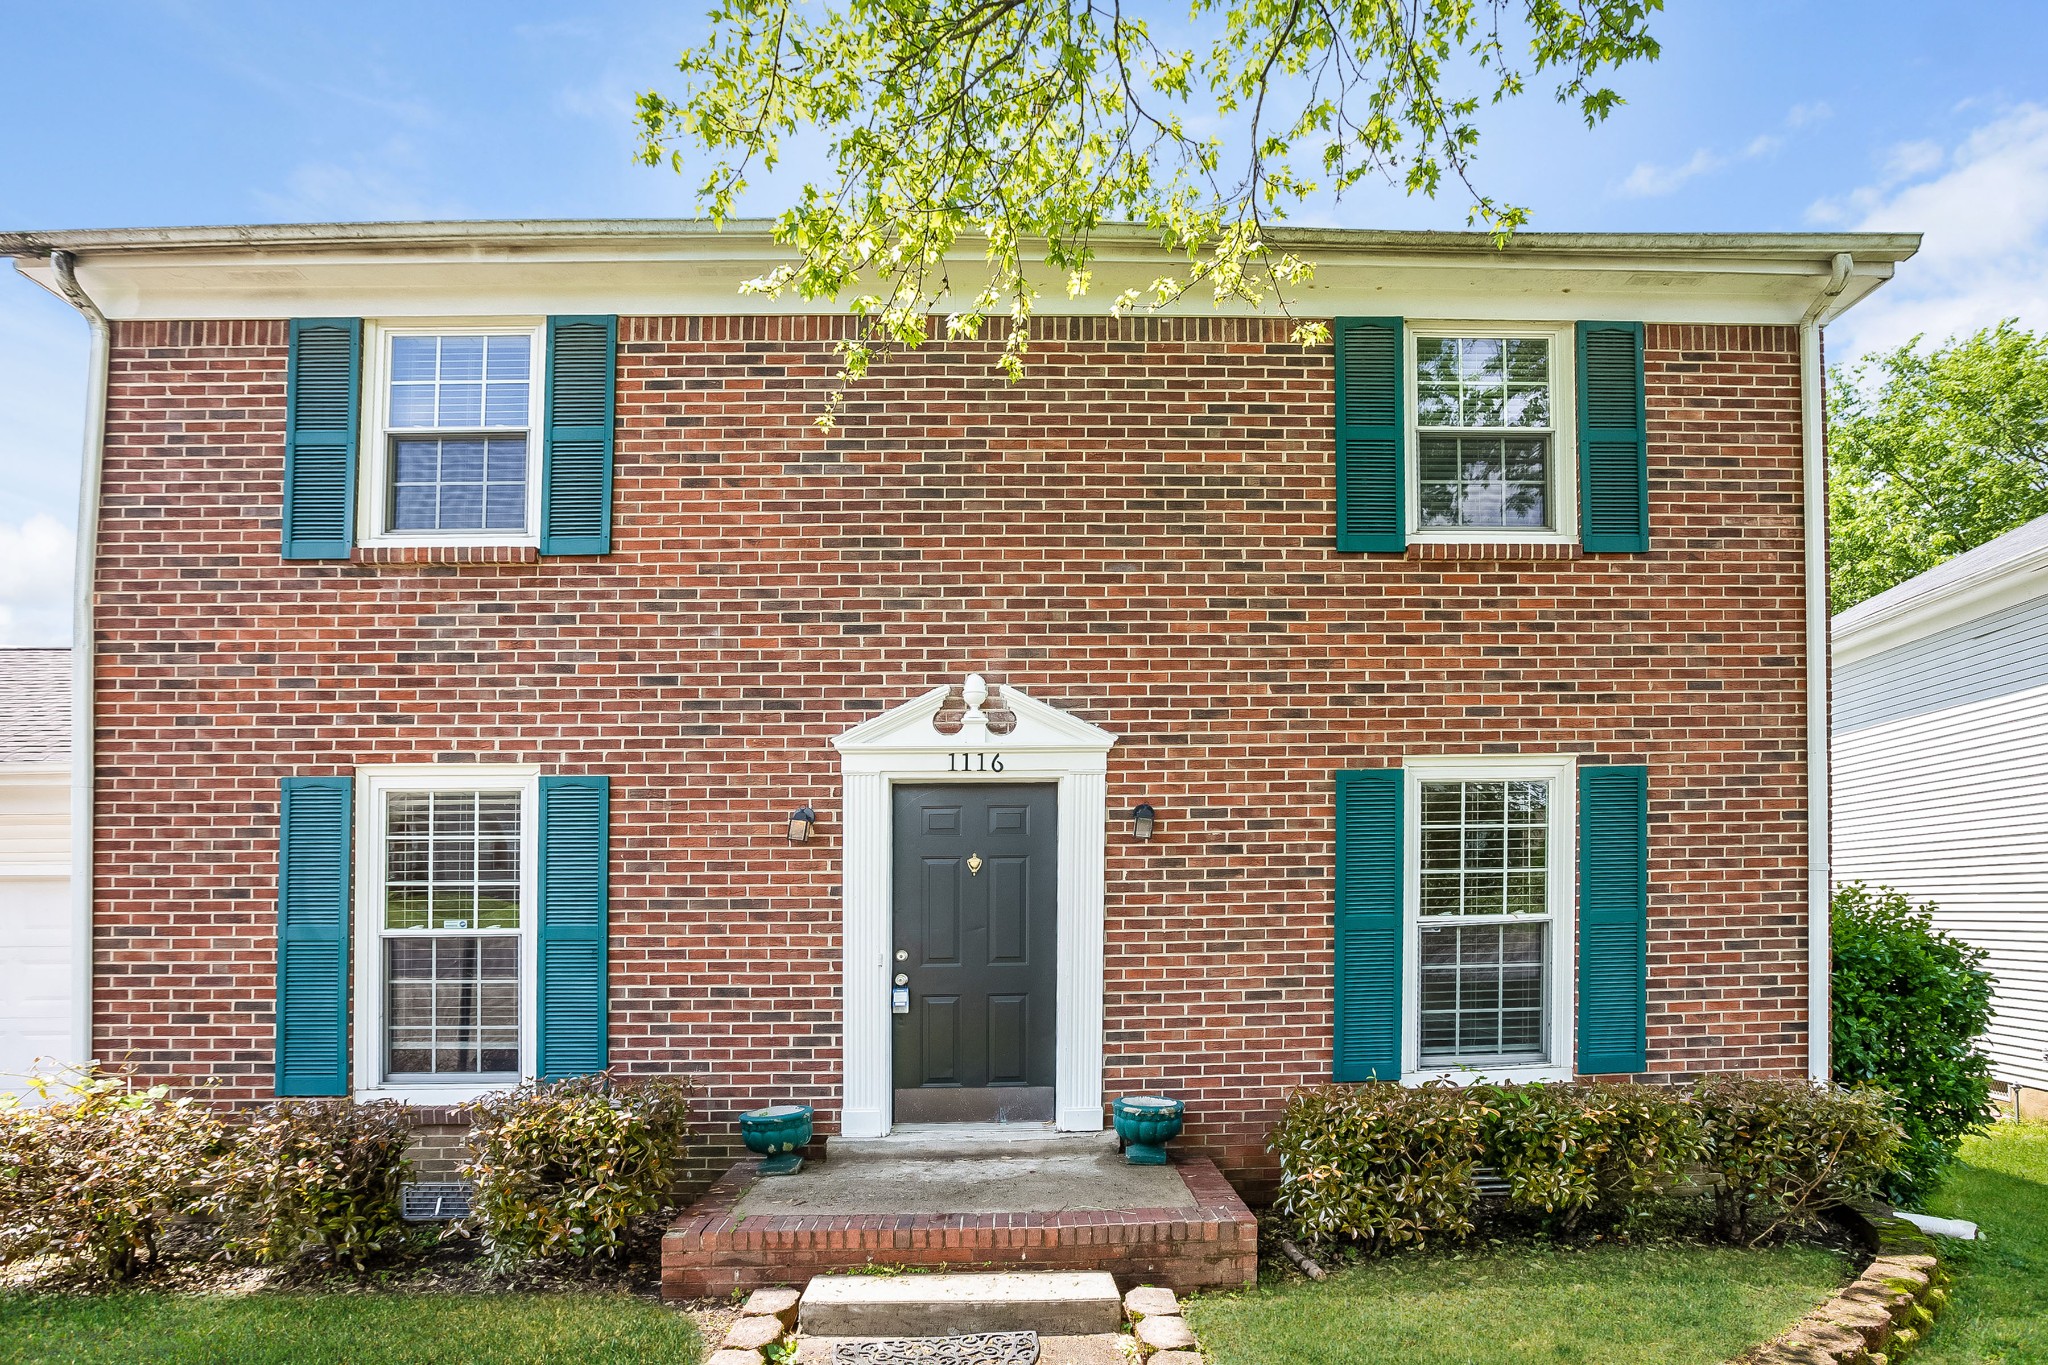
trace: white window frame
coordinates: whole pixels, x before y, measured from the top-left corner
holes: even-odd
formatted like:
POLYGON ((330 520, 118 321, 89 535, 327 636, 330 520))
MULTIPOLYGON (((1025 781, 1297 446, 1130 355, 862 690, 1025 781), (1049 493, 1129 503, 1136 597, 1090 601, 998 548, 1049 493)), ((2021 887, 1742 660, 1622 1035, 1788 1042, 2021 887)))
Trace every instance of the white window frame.
POLYGON ((1407 414, 1404 459, 1408 539, 1412 542, 1507 544, 1576 544, 1580 541, 1576 404, 1576 328, 1567 324, 1496 323, 1473 321, 1410 320, 1404 328, 1404 401, 1407 414), (1426 428, 1420 424, 1418 368, 1419 341, 1448 337, 1538 338, 1549 341, 1551 348, 1552 450, 1550 528, 1422 526, 1418 445, 1425 431, 1460 431, 1456 428, 1426 428))
POLYGON ((400 765, 356 770, 354 1001, 353 1093, 358 1101, 385 1098, 432 1106, 463 1104, 533 1078, 538 1054, 537 988, 538 942, 539 765, 400 765), (521 795, 520 1062, 518 1077, 446 1083, 389 1082, 385 1079, 383 947, 384 879, 388 798, 393 794, 424 791, 514 791, 521 795))
MULTIPOLYGON (((474 319, 396 324, 365 322, 364 355, 363 433, 358 482, 358 544, 369 547, 539 546, 547 352, 545 319, 519 318, 485 322, 474 319), (520 534, 501 531, 390 531, 391 442, 394 436, 427 434, 430 429, 388 428, 391 340, 403 336, 485 336, 524 335, 531 337, 529 385, 526 530, 520 534)), ((511 429, 477 428, 482 431, 511 429)))
MULTIPOLYGON (((1404 764, 1403 1012, 1402 1025, 1403 1083, 1411 1085, 1445 1077, 1456 1083, 1566 1081, 1575 1076, 1576 958, 1576 759, 1571 755, 1511 755, 1412 756, 1404 764), (1485 1067, 1422 1065, 1420 1058, 1421 966, 1421 787, 1425 781, 1538 781, 1551 782, 1547 896, 1549 908, 1547 1003, 1547 1061, 1485 1067)), ((1435 923, 1504 923, 1504 917, 1434 917, 1435 923)))

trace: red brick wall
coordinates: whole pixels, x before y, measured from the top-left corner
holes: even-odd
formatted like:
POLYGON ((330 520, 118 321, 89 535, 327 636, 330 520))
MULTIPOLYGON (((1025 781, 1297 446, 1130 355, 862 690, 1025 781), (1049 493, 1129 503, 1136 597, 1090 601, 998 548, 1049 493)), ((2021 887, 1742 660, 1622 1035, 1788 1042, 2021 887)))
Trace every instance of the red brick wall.
POLYGON ((1651 765, 1651 1060, 1655 1072, 1803 1070, 1805 812, 1797 340, 1789 327, 1649 328, 1652 554, 1505 560, 1339 555, 1332 551, 1331 358, 1289 344, 1282 323, 1043 321, 1026 382, 992 378, 990 344, 944 344, 881 367, 830 434, 814 427, 836 319, 622 319, 615 554, 605 559, 458 565, 285 563, 278 556, 285 324, 121 324, 115 338, 99 577, 96 1045, 157 1075, 224 1077, 229 1096, 262 1096, 270 1080, 277 779, 391 762, 520 761, 613 775, 613 1055, 623 1067, 694 1075, 714 1134, 742 1107, 791 1097, 815 1102, 830 1133, 837 1086, 838 774, 830 736, 936 683, 979 670, 1111 729, 1110 809, 1151 801, 1161 825, 1147 846, 1113 822, 1108 864, 1107 1083, 1110 1094, 1164 1088, 1192 1101, 1188 1140, 1240 1176, 1260 1166, 1264 1128, 1285 1090, 1328 1074, 1332 771, 1442 752, 1565 751, 1651 765), (787 846, 779 818, 808 799, 823 817, 813 844, 787 846))

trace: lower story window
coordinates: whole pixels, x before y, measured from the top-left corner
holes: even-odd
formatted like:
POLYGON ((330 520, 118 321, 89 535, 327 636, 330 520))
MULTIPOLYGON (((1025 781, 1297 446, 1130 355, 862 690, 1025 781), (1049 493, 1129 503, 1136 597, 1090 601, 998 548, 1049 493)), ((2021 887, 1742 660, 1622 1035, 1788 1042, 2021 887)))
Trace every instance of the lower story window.
POLYGON ((1430 776, 1419 783, 1418 880, 1416 910, 1418 1060, 1423 1069, 1525 1065, 1550 1061, 1553 1003, 1549 986, 1553 965, 1555 807, 1553 780, 1439 780, 1430 776))
POLYGON ((527 917, 524 796, 520 790, 395 790, 384 793, 382 828, 381 948, 382 1080, 402 1085, 516 1078, 521 1072, 523 938, 527 917))

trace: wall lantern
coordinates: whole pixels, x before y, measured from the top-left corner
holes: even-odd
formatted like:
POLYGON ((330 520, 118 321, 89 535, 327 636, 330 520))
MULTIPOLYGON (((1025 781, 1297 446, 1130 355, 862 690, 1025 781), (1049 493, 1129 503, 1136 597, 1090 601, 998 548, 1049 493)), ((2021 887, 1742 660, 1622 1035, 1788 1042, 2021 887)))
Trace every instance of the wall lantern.
POLYGON ((1133 811, 1133 831, 1136 839, 1147 842, 1152 837, 1155 821, 1155 810, 1149 803, 1139 803, 1133 811))
POLYGON ((815 811, 806 803, 793 812, 788 820, 787 833, 788 842, 792 844, 804 844, 809 842, 816 820, 815 811))

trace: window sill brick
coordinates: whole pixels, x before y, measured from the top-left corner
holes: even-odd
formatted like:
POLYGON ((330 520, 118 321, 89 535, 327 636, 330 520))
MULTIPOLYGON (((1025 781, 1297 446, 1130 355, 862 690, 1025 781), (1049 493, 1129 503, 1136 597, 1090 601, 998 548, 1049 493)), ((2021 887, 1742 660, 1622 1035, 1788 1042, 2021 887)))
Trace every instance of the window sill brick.
POLYGON ((1405 554, 1406 559, 1420 561, 1490 560, 1564 561, 1583 558, 1582 547, 1576 543, 1486 542, 1421 542, 1408 544, 1405 554))
POLYGON ((352 552, 351 563, 366 565, 405 565, 538 564, 542 556, 535 546, 422 546, 400 545, 396 546, 358 546, 352 552))

